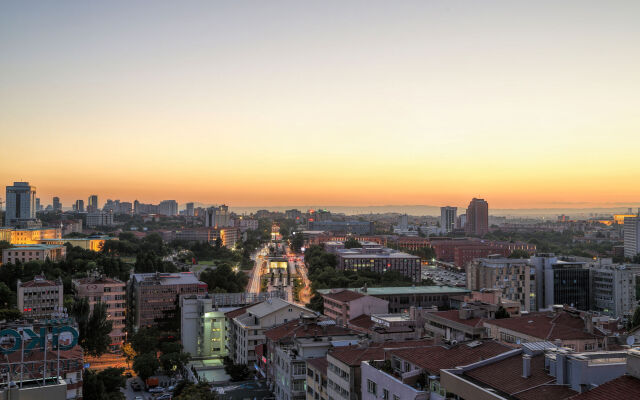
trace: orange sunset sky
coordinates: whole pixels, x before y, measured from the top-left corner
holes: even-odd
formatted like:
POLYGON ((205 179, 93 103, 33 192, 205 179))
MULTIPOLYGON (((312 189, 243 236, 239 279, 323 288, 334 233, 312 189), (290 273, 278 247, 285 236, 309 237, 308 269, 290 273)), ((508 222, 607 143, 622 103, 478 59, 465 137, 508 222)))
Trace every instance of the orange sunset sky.
POLYGON ((35 185, 44 205, 59 195, 65 207, 94 193, 106 198, 152 202, 168 199, 247 206, 304 205, 391 205, 395 204, 466 205, 472 196, 485 197, 494 208, 537 208, 565 206, 632 206, 640 203, 640 25, 640 2, 632 1, 486 1, 370 1, 124 2, 12 2, 0 6, 0 186, 24 179, 35 185))

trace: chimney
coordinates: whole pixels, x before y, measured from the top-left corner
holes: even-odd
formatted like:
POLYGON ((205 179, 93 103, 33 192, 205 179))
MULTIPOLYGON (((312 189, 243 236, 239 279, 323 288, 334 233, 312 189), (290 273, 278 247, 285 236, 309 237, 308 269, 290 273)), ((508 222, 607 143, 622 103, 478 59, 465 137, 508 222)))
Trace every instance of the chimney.
POLYGON ((524 354, 522 358, 522 377, 525 378, 529 378, 531 375, 531 356, 527 354, 524 354))

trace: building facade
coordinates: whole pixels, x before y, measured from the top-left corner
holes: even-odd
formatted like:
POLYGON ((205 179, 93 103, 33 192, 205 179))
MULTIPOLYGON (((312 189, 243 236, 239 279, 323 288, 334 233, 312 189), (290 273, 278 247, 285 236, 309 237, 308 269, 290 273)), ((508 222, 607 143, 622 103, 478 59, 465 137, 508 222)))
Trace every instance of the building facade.
POLYGON ((518 302, 521 306, 521 310, 530 311, 536 310, 535 294, 536 290, 535 286, 536 282, 535 270, 530 265, 527 260, 496 258, 483 258, 474 260, 468 265, 466 270, 467 280, 467 288, 474 291, 479 291, 483 289, 488 289, 499 288, 502 292, 502 298, 518 302), (533 292, 534 296, 530 296, 533 292))
POLYGON ((20 220, 28 220, 35 219, 36 206, 35 202, 36 196, 36 187, 29 185, 29 182, 14 182, 13 186, 6 186, 6 206, 5 219, 6 225, 12 225, 20 220))
POLYGON ((632 258, 640 253, 640 217, 628 217, 624 219, 624 256, 628 258, 632 258))
POLYGON ((457 207, 446 206, 439 209, 441 210, 440 225, 443 232, 448 233, 452 232, 455 228, 456 221, 457 215, 457 207))
POLYGON ((483 199, 473 198, 467 208, 465 230, 469 234, 474 234, 472 235, 482 236, 488 233, 488 203, 483 199))
POLYGON ((48 259, 55 262, 64 260, 66 256, 66 247, 61 245, 49 245, 38 244, 34 245, 19 245, 2 250, 2 262, 3 264, 20 262, 23 263, 31 261, 44 261, 48 259))
POLYGON ((208 291, 206 283, 199 281, 193 272, 172 273, 158 273, 151 273, 133 274, 128 283, 129 287, 130 304, 132 305, 134 328, 153 326, 159 320, 171 318, 179 318, 175 313, 179 303, 179 296, 184 295, 191 295, 204 294, 208 291))
POLYGON ((110 347, 115 350, 121 347, 124 342, 125 337, 126 303, 126 284, 119 280, 107 277, 103 275, 94 275, 89 277, 73 280, 73 285, 78 299, 86 298, 92 311, 97 303, 107 304, 107 320, 112 322, 112 330, 109 335, 111 339, 110 347))
POLYGON ((178 203, 174 200, 164 200, 159 203, 158 208, 159 213, 163 215, 170 216, 174 216, 178 214, 178 203))
POLYGON ((217 228, 218 227, 226 227, 230 226, 230 215, 229 211, 228 206, 223 204, 223 205, 208 208, 205 213, 205 226, 217 228))
POLYGON ((349 290, 345 290, 337 293, 328 293, 323 295, 324 303, 324 315, 335 320, 338 325, 347 325, 349 321, 361 315, 384 314, 388 313, 389 302, 372 296, 367 296, 360 293, 349 290))
POLYGON ((48 319, 62 314, 63 310, 63 285, 61 280, 52 281, 46 280, 44 276, 36 276, 32 281, 22 282, 18 279, 17 286, 17 307, 25 318, 42 319, 48 319))

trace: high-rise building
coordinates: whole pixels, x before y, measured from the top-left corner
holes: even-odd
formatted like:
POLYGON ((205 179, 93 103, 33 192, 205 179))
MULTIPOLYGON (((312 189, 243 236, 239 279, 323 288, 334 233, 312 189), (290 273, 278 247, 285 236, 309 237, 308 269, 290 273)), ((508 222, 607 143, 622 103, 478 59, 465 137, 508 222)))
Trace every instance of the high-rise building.
POLYGON ((92 195, 88 197, 87 212, 89 212, 89 213, 98 211, 98 196, 96 195, 92 195))
POLYGON ((35 212, 40 211, 42 210, 41 201, 40 203, 40 198, 36 198, 35 201, 35 212))
POLYGON ((75 205, 75 210, 78 212, 84 212, 84 201, 82 200, 76 200, 75 205))
POLYGON ((194 203, 192 202, 190 202, 186 204, 186 215, 189 216, 194 216, 194 203))
POLYGON ((456 221, 457 207, 444 206, 446 207, 441 207, 441 216, 440 221, 441 227, 445 233, 451 232, 455 227, 456 221))
POLYGON ((174 200, 164 200, 159 203, 158 209, 160 214, 168 216, 174 216, 178 214, 178 203, 174 200))
POLYGON ((35 201, 36 188, 34 186, 30 186, 28 182, 14 182, 14 186, 6 186, 6 206, 5 221, 7 225, 11 225, 22 220, 35 219, 36 206, 35 201))
POLYGON ((466 224, 465 229, 468 234, 470 234, 482 236, 488 233, 488 203, 483 199, 473 198, 468 206, 466 216, 466 224))
POLYGON ((52 205, 53 207, 53 211, 61 211, 62 209, 62 205, 60 201, 59 197, 53 197, 52 205))
POLYGON ((640 251, 640 217, 625 217, 624 220, 624 256, 630 258, 635 257, 640 251))
POLYGON ((230 226, 230 217, 227 205, 221 205, 217 207, 211 207, 206 210, 205 219, 205 227, 225 227, 230 226))

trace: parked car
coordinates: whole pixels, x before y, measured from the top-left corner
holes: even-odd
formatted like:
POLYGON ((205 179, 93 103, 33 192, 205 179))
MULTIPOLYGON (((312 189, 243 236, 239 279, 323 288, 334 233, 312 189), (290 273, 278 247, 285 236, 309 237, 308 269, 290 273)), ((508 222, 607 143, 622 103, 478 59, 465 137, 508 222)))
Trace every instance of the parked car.
POLYGON ((149 393, 163 393, 164 391, 165 390, 161 387, 156 387, 148 389, 149 393))

